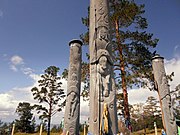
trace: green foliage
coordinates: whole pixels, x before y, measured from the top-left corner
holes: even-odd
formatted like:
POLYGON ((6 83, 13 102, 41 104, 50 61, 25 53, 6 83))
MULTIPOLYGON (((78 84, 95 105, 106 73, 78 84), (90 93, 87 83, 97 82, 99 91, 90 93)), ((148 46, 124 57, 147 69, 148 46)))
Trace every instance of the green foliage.
POLYGON ((1 119, 0 122, 0 135, 9 135, 10 134, 12 125, 2 121, 1 119))
POLYGON ((151 96, 146 100, 146 103, 143 109, 144 112, 143 113, 146 118, 147 116, 146 126, 147 128, 152 129, 154 128, 154 125, 151 123, 156 122, 157 122, 157 126, 158 126, 162 127, 161 116, 161 112, 160 108, 158 104, 159 103, 155 97, 151 96), (160 122, 157 121, 160 120, 160 122))
POLYGON ((52 134, 53 133, 62 132, 62 128, 61 130, 60 126, 54 125, 51 129, 52 134))
POLYGON ((84 130, 84 124, 80 124, 79 129, 80 132, 83 132, 84 130))
POLYGON ((121 81, 122 73, 121 69, 122 67, 121 63, 123 59, 125 74, 126 86, 130 87, 130 88, 135 85, 139 87, 146 86, 147 84, 147 79, 152 82, 153 77, 152 76, 152 72, 151 59, 153 55, 153 53, 149 50, 155 47, 158 41, 158 39, 153 39, 153 34, 149 33, 148 34, 145 30, 148 25, 146 18, 143 17, 144 12, 144 5, 137 5, 134 1, 128 0, 111 0, 110 4, 111 14, 111 18, 113 33, 114 50, 115 60, 115 64, 116 76, 119 86, 121 87, 122 82, 121 81), (115 27, 115 23, 117 23, 119 27, 115 27), (117 40, 118 36, 117 34, 119 34, 119 39, 121 40, 117 40), (119 48, 122 48, 122 52, 120 52, 119 48), (122 59, 120 59, 121 54, 122 55, 122 59))
POLYGON ((89 99, 89 88, 90 76, 89 72, 90 73, 89 69, 90 69, 89 65, 90 67, 89 63, 85 62, 82 62, 81 76, 81 80, 84 84, 84 88, 81 93, 81 97, 82 96, 84 101, 90 100, 89 99))
POLYGON ((63 100, 65 96, 64 91, 61 87, 60 77, 58 75, 59 68, 54 66, 50 66, 45 70, 45 74, 41 75, 41 80, 38 81, 39 85, 39 88, 37 87, 32 88, 31 90, 33 94, 35 100, 38 100, 39 104, 34 106, 36 109, 38 114, 40 114, 40 119, 47 121, 48 121, 48 134, 50 134, 50 128, 51 118, 55 113, 60 112, 65 105, 65 101, 60 101, 63 100), (46 103, 48 107, 48 108, 43 106, 42 103, 46 103))
MULTIPOLYGON (((154 53, 150 52, 150 49, 156 47, 158 40, 159 39, 153 39, 153 34, 149 33, 148 34, 145 30, 148 25, 146 18, 143 17, 144 12, 144 5, 137 5, 134 1, 128 0, 110 0, 110 12, 112 33, 113 43, 114 43, 115 69, 116 76, 119 87, 121 87, 122 82, 121 81, 121 74, 120 53, 118 47, 121 46, 123 50, 122 49, 123 60, 125 64, 125 69, 126 85, 130 87, 134 85, 139 86, 137 87, 147 86, 147 83, 151 82, 153 84, 152 80, 153 80, 151 63, 151 59, 154 53), (120 36, 120 41, 117 41, 116 29, 115 24, 116 21, 118 21, 118 33, 120 36), (149 81, 146 80, 147 78, 149 81)), ((88 32, 83 35, 83 34, 80 36, 84 42, 84 44, 90 44, 88 43, 89 37, 87 36, 88 32)), ((89 17, 84 17, 86 18, 82 18, 82 22, 85 26, 89 27, 89 17)))
POLYGON ((42 123, 42 132, 47 132, 47 123, 44 121, 43 121, 38 125, 36 127, 36 132, 40 132, 40 127, 42 123))
POLYGON ((151 96, 149 98, 148 96, 148 100, 147 98, 145 105, 144 103, 137 104, 132 106, 134 107, 132 108, 131 113, 131 122, 133 129, 133 131, 136 131, 148 128, 149 130, 154 129, 154 123, 155 121, 158 128, 163 128, 160 107, 156 98, 151 96))
POLYGON ((146 100, 146 105, 144 107, 144 113, 146 113, 146 115, 152 115, 150 116, 156 115, 160 115, 161 114, 160 111, 158 103, 159 103, 155 97, 151 96, 147 98, 149 99, 146 100))
POLYGON ((179 86, 178 84, 173 92, 172 90, 172 97, 171 95, 172 99, 172 101, 174 112, 174 116, 175 114, 176 119, 180 120, 180 83, 179 86))
POLYGON ((67 79, 68 77, 68 70, 66 69, 65 68, 62 74, 62 78, 63 78, 67 79))
POLYGON ((32 111, 33 107, 33 106, 30 105, 30 103, 24 102, 23 103, 19 103, 18 108, 17 106, 16 112, 20 118, 15 120, 16 129, 21 132, 26 133, 33 133, 35 130, 35 117, 34 119, 32 111))
POLYGON ((123 115, 124 117, 124 110, 123 112, 124 108, 124 103, 123 98, 124 100, 123 93, 118 93, 116 96, 117 100, 118 98, 117 103, 117 110, 119 110, 118 113, 118 115, 123 115))

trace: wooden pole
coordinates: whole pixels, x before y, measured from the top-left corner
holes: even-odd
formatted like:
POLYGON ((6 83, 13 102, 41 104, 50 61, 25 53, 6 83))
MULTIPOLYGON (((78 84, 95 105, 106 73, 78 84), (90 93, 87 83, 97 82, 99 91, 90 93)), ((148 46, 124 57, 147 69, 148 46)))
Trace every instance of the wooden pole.
POLYGON ((14 135, 15 125, 14 123, 13 125, 11 135, 14 135))
POLYGON ((162 102, 162 111, 164 122, 166 129, 166 131, 167 135, 177 135, 177 129, 175 121, 175 118, 172 110, 173 110, 171 99, 170 90, 168 83, 164 66, 164 58, 159 55, 157 55, 152 58, 152 65, 154 77, 155 82, 158 92, 160 99, 159 99, 161 104, 162 102))
POLYGON ((155 134, 156 135, 157 135, 157 127, 156 122, 154 122, 155 134))
POLYGON ((41 123, 40 128, 40 134, 38 135, 42 135, 42 129, 43 125, 41 123))
POLYGON ((86 124, 84 124, 84 135, 87 135, 86 126, 86 124))

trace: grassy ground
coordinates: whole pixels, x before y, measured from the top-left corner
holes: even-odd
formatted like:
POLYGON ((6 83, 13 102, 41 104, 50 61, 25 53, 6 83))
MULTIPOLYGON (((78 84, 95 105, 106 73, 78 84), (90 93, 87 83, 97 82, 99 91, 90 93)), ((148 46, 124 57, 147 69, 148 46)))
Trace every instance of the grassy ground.
MULTIPOLYGON (((131 135, 144 135, 144 130, 142 130, 135 132, 131 133, 131 135)), ((30 134, 28 133, 16 133, 13 135, 39 135, 39 133, 30 134)), ((154 130, 148 130, 147 128, 146 133, 146 135, 154 135, 155 134, 154 130)), ((61 133, 51 133, 51 135, 61 135, 61 133)), ((158 129, 158 135, 161 135, 161 129, 158 129)), ((47 133, 42 133, 42 135, 47 135, 47 133)), ((83 135, 83 133, 80 134, 83 135)))
MULTIPOLYGON (((28 133, 16 133, 13 135, 39 135, 39 133, 30 134, 28 133)), ((61 135, 61 133, 50 133, 50 135, 61 135)), ((42 135, 47 135, 47 133, 42 133, 42 135)), ((83 133, 79 134, 82 135, 83 135, 83 133)))
MULTIPOLYGON (((150 130, 146 129, 146 135, 155 135, 155 131, 154 130, 150 130)), ((139 130, 141 131, 133 132, 132 135, 144 135, 144 130, 139 130)), ((158 134, 156 135, 161 135, 161 129, 158 129, 158 134)))
MULTIPOLYGON (((39 135, 39 133, 30 134, 28 133, 16 133, 13 135, 39 135)), ((51 133, 51 135, 60 135, 62 133, 51 133)), ((42 133, 42 135, 47 135, 47 133, 42 133)))

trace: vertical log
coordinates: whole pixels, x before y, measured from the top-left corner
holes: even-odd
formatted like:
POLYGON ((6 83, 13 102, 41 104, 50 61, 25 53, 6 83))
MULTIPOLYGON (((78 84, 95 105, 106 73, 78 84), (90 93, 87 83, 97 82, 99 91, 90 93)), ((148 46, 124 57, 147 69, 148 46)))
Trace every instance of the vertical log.
POLYGON ((159 135, 157 133, 157 127, 156 122, 154 122, 155 134, 155 135, 159 135))
POLYGON ((108 134, 117 134, 118 130, 117 129, 117 119, 116 96, 116 89, 115 85, 113 69, 112 50, 112 46, 110 29, 109 12, 109 1, 107 0, 90 0, 90 20, 89 39, 90 61, 90 118, 89 122, 90 124, 89 130, 91 134, 99 135, 101 130, 102 132, 106 129, 101 125, 108 123, 108 134), (103 117, 104 108, 104 104, 107 104, 108 112, 108 122, 104 122, 103 117))
POLYGON ((66 102, 65 114, 64 121, 64 134, 69 133, 69 135, 78 135, 79 133, 79 129, 80 103, 80 96, 81 78, 81 57, 82 53, 81 49, 82 43, 80 40, 73 40, 69 42, 70 50, 70 59, 68 77, 67 93, 66 102))
POLYGON ((13 125, 11 135, 14 135, 15 125, 14 123, 13 125))
POLYGON ((43 124, 40 124, 40 134, 38 135, 42 135, 42 132, 43 124))
POLYGON ((152 60, 152 64, 154 76, 155 82, 157 86, 158 91, 160 99, 160 101, 162 104, 162 109, 161 107, 164 117, 164 122, 166 127, 166 131, 167 135, 177 135, 177 129, 175 121, 175 118, 173 114, 172 102, 171 101, 170 89, 168 85, 168 81, 166 77, 166 74, 164 66, 164 58, 158 55, 155 55, 152 60))

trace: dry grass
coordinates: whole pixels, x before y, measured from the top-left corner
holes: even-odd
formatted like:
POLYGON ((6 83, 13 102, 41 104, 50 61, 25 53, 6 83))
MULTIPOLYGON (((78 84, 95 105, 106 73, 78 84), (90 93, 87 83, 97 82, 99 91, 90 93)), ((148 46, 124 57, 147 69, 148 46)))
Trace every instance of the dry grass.
MULTIPOLYGON (((26 133, 16 133, 13 135, 39 135, 39 133, 32 133, 34 134, 26 133)), ((62 133, 50 133, 50 135, 62 135, 62 133)), ((42 133, 42 135, 47 135, 47 133, 42 133)), ((80 133, 80 135, 83 135, 83 133, 80 133)))
MULTIPOLYGON (((39 135, 39 133, 32 133, 34 134, 26 133, 16 133, 13 135, 39 135)), ((52 133, 49 135, 61 135, 61 133, 52 133)), ((42 133, 42 135, 47 135, 47 133, 42 133)))
MULTIPOLYGON (((144 135, 144 130, 142 130, 135 132, 131 133, 131 135, 144 135)), ((34 134, 26 133, 16 133, 13 135, 39 135, 39 133, 32 133, 34 134)), ((146 133, 146 135, 154 135, 154 133, 155 135, 154 130, 148 130, 147 128, 146 133)), ((61 135, 61 133, 52 133, 49 135, 61 135)), ((161 129, 158 129, 158 134, 156 135, 161 135, 161 129)), ((42 135, 47 135, 47 133, 42 133, 42 135)), ((83 135, 83 133, 80 134, 83 135)))
MULTIPOLYGON (((154 130, 150 130, 146 129, 146 135, 155 135, 155 131, 154 130)), ((144 135, 144 130, 142 130, 132 133, 132 135, 144 135)), ((161 135, 161 129, 158 129, 158 134, 156 135, 161 135)))

